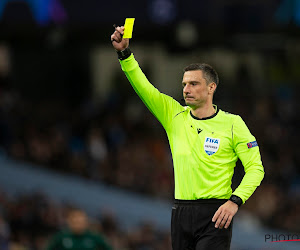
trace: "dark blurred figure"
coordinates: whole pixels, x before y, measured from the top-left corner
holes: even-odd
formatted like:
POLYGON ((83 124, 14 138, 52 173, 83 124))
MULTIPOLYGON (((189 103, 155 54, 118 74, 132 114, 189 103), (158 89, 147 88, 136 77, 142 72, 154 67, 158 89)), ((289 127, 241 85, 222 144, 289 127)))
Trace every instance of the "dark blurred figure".
POLYGON ((98 234, 94 233, 89 230, 89 225, 88 218, 85 212, 79 209, 71 209, 68 214, 67 219, 68 228, 57 233, 50 241, 47 247, 47 250, 63 250, 67 249, 70 250, 111 250, 112 248, 106 241, 103 237, 98 234))
POLYGON ((9 244, 9 240, 10 232, 9 227, 7 223, 4 219, 0 213, 0 249, 3 250, 8 250, 9 244))

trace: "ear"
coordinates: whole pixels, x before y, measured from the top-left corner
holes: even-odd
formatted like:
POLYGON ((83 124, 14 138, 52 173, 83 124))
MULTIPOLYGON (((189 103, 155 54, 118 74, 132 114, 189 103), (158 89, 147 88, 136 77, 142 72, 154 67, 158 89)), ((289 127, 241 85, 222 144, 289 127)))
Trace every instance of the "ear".
POLYGON ((214 94, 215 90, 216 90, 217 86, 215 82, 211 82, 208 86, 209 93, 214 94))

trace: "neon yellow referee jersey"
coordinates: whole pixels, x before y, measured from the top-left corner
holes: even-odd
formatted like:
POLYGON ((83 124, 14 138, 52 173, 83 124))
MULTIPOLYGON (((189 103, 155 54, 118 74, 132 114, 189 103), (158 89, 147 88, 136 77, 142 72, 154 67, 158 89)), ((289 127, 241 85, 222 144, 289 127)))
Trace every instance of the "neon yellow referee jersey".
POLYGON ((258 145, 255 139, 240 116, 231 114, 218 109, 215 105, 216 112, 213 116, 202 119, 198 119, 192 115, 190 107, 180 105, 178 102, 171 97, 161 93, 149 82, 132 54, 131 56, 124 60, 120 61, 122 68, 133 87, 139 96, 151 112, 153 113, 163 126, 167 134, 172 154, 174 168, 175 188, 175 199, 185 200, 206 199, 212 198, 223 199, 229 199, 232 193, 231 182, 237 160, 240 159, 245 169, 245 174, 240 184, 233 193, 241 198, 245 202, 253 193, 260 184, 264 175, 264 171, 258 145))

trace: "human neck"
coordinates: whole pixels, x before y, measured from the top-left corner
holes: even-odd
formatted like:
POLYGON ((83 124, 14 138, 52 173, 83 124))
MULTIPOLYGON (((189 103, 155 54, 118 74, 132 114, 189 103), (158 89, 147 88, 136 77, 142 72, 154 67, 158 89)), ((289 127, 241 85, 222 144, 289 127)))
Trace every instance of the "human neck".
POLYGON ((200 119, 201 119, 212 116, 216 111, 213 105, 214 104, 209 104, 201 107, 196 108, 192 108, 191 110, 192 114, 196 117, 200 119))

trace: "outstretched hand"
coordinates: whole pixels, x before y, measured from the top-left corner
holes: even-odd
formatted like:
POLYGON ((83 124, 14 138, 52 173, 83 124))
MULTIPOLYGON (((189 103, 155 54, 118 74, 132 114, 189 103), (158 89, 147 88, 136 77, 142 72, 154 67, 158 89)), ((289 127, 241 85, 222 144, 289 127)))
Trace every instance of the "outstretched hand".
POLYGON ((232 220, 233 216, 237 213, 238 209, 238 205, 233 202, 229 200, 221 206, 219 208, 215 213, 212 219, 212 222, 216 222, 215 227, 218 228, 222 229, 223 227, 226 229, 228 228, 232 220))
POLYGON ((119 27, 115 27, 115 31, 114 32, 111 36, 111 41, 113 46, 117 51, 121 51, 125 49, 129 46, 129 38, 123 38, 124 30, 124 26, 117 26, 119 27))

